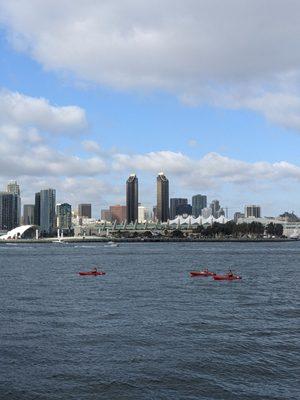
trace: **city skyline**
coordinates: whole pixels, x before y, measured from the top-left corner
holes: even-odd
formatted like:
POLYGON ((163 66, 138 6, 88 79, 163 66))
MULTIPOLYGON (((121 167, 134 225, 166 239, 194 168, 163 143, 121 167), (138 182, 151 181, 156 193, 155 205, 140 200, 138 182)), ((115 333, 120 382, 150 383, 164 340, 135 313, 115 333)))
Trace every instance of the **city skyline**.
POLYGON ((11 2, 0 1, 0 50, 2 55, 0 83, 0 187, 4 186, 9 179, 16 179, 22 187, 24 204, 31 204, 31 195, 44 187, 56 187, 60 203, 67 198, 74 208, 80 202, 90 202, 96 211, 123 202, 123 177, 135 171, 142 183, 139 191, 141 202, 148 207, 156 203, 151 176, 162 169, 171 182, 169 197, 189 198, 196 193, 204 193, 211 199, 221 199, 224 206, 232 205, 231 213, 247 203, 260 204, 267 215, 277 215, 283 208, 300 214, 300 171, 298 149, 300 143, 299 126, 300 98, 299 88, 300 64, 297 58, 297 33, 300 29, 294 17, 299 12, 300 5, 276 2, 268 11, 254 0, 245 7, 229 0, 227 8, 213 11, 208 1, 175 7, 160 6, 160 19, 143 0, 138 5, 126 4, 127 13, 119 2, 114 9, 95 3, 93 10, 80 4, 63 7, 54 15, 45 11, 54 7, 52 2, 45 0, 42 5, 32 1, 20 2, 17 7, 11 2), (261 23, 264 27, 264 41, 258 38, 261 23), (112 43, 109 53, 103 43, 112 43), (221 29, 211 31, 210 27, 217 24, 221 29), (86 46, 79 46, 83 35, 86 46), (117 12, 118 24, 112 16, 117 12), (46 36, 54 48, 49 48, 46 36), (144 61, 137 65, 136 57, 144 61), (260 55, 265 54, 263 64, 260 55), (204 39, 194 41, 196 36, 204 39))
MULTIPOLYGON (((35 193, 34 204, 22 204, 20 185, 15 181, 10 181, 7 185, 6 191, 0 191, 0 195, 6 196, 11 196, 11 210, 6 206, 6 212, 1 211, 0 217, 3 218, 5 214, 10 213, 11 226, 13 227, 27 223, 40 226, 45 233, 51 233, 55 227, 57 219, 57 227, 64 227, 68 225, 70 230, 72 216, 81 219, 100 219, 119 223, 124 222, 131 223, 140 222, 153 219, 163 223, 172 220, 178 216, 187 215, 196 218, 201 214, 205 218, 212 216, 216 219, 222 216, 235 220, 237 215, 241 217, 261 217, 261 205, 244 205, 244 214, 239 210, 235 211, 232 216, 228 216, 228 207, 221 207, 220 201, 216 199, 212 200, 207 208, 207 195, 196 194, 191 197, 191 204, 189 204, 187 198, 169 198, 169 181, 162 171, 156 176, 156 195, 157 199, 156 204, 152 208, 153 212, 139 201, 139 191, 138 178, 135 174, 131 174, 126 181, 125 186, 125 205, 118 204, 109 205, 109 209, 105 209, 97 210, 98 216, 93 215, 92 207, 92 203, 81 203, 77 205, 77 211, 72 210, 72 205, 66 202, 61 203, 56 201, 56 190, 52 188, 42 189, 39 192, 35 193), (21 204, 23 207, 23 213, 21 213, 21 204)), ((4 208, 1 202, 0 207, 4 208)))

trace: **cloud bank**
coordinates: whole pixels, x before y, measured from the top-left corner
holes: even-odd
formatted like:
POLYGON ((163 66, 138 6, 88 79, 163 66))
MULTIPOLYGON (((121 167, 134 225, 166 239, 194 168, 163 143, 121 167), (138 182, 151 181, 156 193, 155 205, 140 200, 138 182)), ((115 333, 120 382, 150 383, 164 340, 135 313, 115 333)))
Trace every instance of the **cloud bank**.
POLYGON ((187 103, 199 104, 204 103, 227 108, 246 108, 260 113, 272 122, 294 130, 300 130, 299 114, 300 110, 300 55, 299 51, 300 25, 298 19, 300 4, 297 0, 225 0, 174 0, 154 1, 138 0, 87 1, 65 0, 14 0, 8 1, 0 0, 0 21, 6 27, 9 40, 16 49, 28 53, 48 70, 67 71, 76 79, 88 81, 122 90, 164 90, 173 93, 187 103))

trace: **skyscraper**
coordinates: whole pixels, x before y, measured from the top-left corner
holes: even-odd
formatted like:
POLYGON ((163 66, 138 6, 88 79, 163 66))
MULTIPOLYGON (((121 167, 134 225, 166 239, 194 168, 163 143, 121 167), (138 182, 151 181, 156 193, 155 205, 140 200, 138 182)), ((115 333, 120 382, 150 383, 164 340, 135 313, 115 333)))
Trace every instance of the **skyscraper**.
POLYGON ((126 206, 120 205, 114 205, 109 207, 109 210, 112 222, 117 221, 117 223, 120 223, 125 221, 126 219, 126 206))
POLYGON ((21 224, 21 205, 20 188, 19 184, 15 181, 10 181, 7 185, 7 192, 14 195, 14 205, 16 214, 15 216, 17 219, 15 223, 17 227, 18 226, 21 224))
POLYGON ((202 213, 202 209, 207 207, 207 196, 205 195, 197 194, 192 197, 192 213, 195 218, 197 218, 202 213))
POLYGON ((47 234, 52 234, 56 226, 55 214, 56 194, 55 189, 44 189, 46 190, 41 190, 40 195, 40 228, 42 233, 47 234))
POLYGON ((184 198, 171 198, 170 201, 170 219, 174 219, 178 214, 177 211, 178 209, 176 208, 180 205, 184 205, 188 204, 188 199, 184 198))
POLYGON ((34 214, 35 206, 31 204, 28 204, 23 206, 23 224, 26 225, 33 225, 34 223, 34 214))
POLYGON ((163 172, 162 172, 158 174, 157 179, 157 220, 161 222, 166 222, 169 218, 169 182, 163 172))
POLYGON ((219 200, 213 200, 210 205, 211 210, 212 208, 212 213, 213 217, 218 218, 218 212, 220 209, 220 205, 219 200))
POLYGON ((261 207, 257 205, 247 205, 249 206, 245 206, 245 216, 246 218, 251 217, 260 218, 261 216, 261 207))
POLYGON ((38 193, 35 193, 35 197, 34 214, 34 225, 39 226, 40 226, 40 192, 36 192, 38 193))
POLYGON ((135 174, 131 174, 127 180, 126 185, 126 218, 128 223, 134 222, 138 220, 138 179, 136 175, 135 174))
POLYGON ((79 204, 78 207, 78 217, 89 218, 91 218, 92 214, 92 208, 91 204, 87 203, 85 204, 79 204))
POLYGON ((10 230, 18 226, 19 226, 19 214, 18 216, 19 197, 17 194, 5 192, 0 192, 0 230, 10 230))
POLYGON ((63 204, 57 204, 56 208, 57 222, 57 226, 59 229, 66 230, 70 230, 72 227, 72 208, 70 204, 66 203, 61 203, 63 204))

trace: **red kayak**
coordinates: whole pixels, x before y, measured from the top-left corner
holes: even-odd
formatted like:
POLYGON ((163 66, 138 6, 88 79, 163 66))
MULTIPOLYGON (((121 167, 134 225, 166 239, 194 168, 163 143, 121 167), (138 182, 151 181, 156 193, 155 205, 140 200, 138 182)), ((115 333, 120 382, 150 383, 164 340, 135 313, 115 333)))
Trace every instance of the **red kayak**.
POLYGON ((190 274, 191 278, 192 277, 200 276, 205 277, 217 275, 213 272, 207 271, 191 271, 190 274))
POLYGON ((84 272, 79 272, 78 274, 81 276, 94 276, 105 275, 105 272, 101 271, 88 271, 84 272))
POLYGON ((237 275, 231 275, 225 274, 227 275, 214 275, 213 278, 215 280, 228 280, 226 281, 238 280, 242 279, 242 277, 237 275))

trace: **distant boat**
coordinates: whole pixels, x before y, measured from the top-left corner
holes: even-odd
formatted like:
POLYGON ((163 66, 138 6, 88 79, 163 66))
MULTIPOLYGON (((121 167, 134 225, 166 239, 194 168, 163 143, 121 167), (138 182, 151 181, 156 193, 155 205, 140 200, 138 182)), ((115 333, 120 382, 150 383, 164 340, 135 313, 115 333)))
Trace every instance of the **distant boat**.
POLYGON ((111 241, 110 241, 104 246, 107 247, 119 247, 119 244, 111 241))

